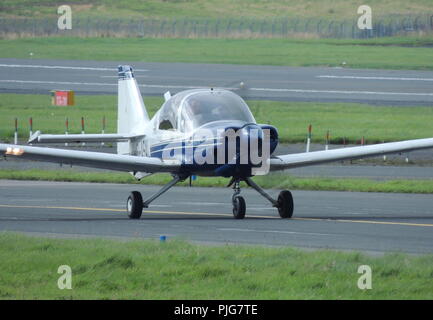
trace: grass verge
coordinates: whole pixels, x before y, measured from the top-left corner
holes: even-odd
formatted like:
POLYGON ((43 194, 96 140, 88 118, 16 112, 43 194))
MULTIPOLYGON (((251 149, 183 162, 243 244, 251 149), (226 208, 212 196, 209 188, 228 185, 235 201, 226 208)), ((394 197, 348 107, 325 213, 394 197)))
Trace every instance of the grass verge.
POLYGON ((415 47, 419 45, 428 46, 433 44, 433 37, 424 37, 388 38, 368 40, 291 39, 172 39, 138 38, 75 38, 63 37, 15 39, 11 40, 0 40, 0 57, 5 58, 67 59, 82 60, 140 61, 149 62, 175 62, 265 65, 298 66, 341 66, 342 62, 346 63, 345 67, 360 68, 417 69, 433 70, 433 61, 431 57, 431 48, 425 47, 415 47))
MULTIPOLYGON (((312 190, 373 192, 412 193, 416 193, 433 194, 433 180, 393 180, 379 181, 367 179, 355 178, 302 178, 290 176, 286 174, 271 174, 267 176, 258 176, 253 179, 264 188, 269 189, 312 190)), ((19 180, 52 181, 81 182, 104 183, 137 184, 146 184, 161 185, 167 183, 171 180, 171 176, 167 174, 156 174, 145 178, 140 182, 136 180, 130 175, 126 173, 110 172, 111 173, 99 172, 80 172, 72 169, 58 170, 40 170, 36 169, 28 170, 10 170, 0 169, 0 179, 19 180)), ((218 177, 200 177, 192 183, 194 186, 205 187, 224 187, 228 184, 229 179, 218 177)), ((178 184, 180 186, 188 186, 190 182, 186 181, 178 184)))
MULTIPOLYGON (((280 102, 274 101, 249 101, 248 103, 258 123, 269 123, 277 127, 281 142, 297 143, 305 141, 308 125, 313 124, 313 142, 323 143, 327 129, 331 132, 331 143, 341 143, 344 137, 347 143, 357 143, 363 135, 368 143, 386 142, 429 137, 433 136, 429 119, 433 119, 433 107, 414 107, 373 106, 351 103, 280 102)), ((117 116, 117 97, 109 95, 81 96, 76 96, 76 105, 72 107, 59 107, 51 106, 50 95, 40 95, 0 94, 0 139, 11 142, 13 137, 15 116, 19 119, 19 136, 27 138, 29 134, 29 117, 33 118, 33 131, 40 130, 44 133, 63 134, 65 130, 65 117, 69 118, 70 133, 81 133, 81 117, 85 116, 87 133, 100 133, 102 128, 102 118, 106 115, 107 125, 106 132, 116 132, 117 116)), ((163 101, 162 97, 143 97, 150 115, 154 114, 159 108, 163 101)))
POLYGON ((357 252, 349 253, 327 250, 309 252, 288 248, 270 248, 255 246, 206 246, 190 244, 184 241, 170 239, 165 244, 147 240, 119 241, 97 239, 73 240, 38 238, 9 233, 0 233, 0 267, 2 274, 0 281, 0 299, 7 299, 433 299, 433 255, 413 257, 401 254, 390 254, 380 257, 370 257, 357 252), (370 265, 373 277, 372 290, 361 290, 356 286, 360 276, 357 272, 359 265, 370 265), (60 276, 57 272, 60 265, 69 265, 72 271, 72 290, 58 290, 57 282, 60 276))
MULTIPOLYGON (((150 0, 143 1, 139 0, 70 0, 66 3, 72 6, 73 17, 86 18, 141 18, 146 17, 154 19, 160 19, 175 18, 179 19, 190 18, 237 18, 241 16, 247 18, 266 18, 271 19, 280 17, 329 19, 337 21, 344 19, 358 19, 357 8, 363 3, 358 0, 321 0, 320 4, 313 0, 302 0, 294 2, 283 0, 262 1, 240 0, 235 1, 231 0, 190 0, 186 1, 176 0, 172 1, 150 0)), ((60 5, 58 0, 33 1, 29 0, 2 0, 0 16, 14 16, 34 17, 56 16, 56 9, 60 5)), ((431 12, 432 6, 429 0, 413 0, 409 2, 402 0, 377 0, 372 4, 375 16, 403 14, 414 15, 431 12)))

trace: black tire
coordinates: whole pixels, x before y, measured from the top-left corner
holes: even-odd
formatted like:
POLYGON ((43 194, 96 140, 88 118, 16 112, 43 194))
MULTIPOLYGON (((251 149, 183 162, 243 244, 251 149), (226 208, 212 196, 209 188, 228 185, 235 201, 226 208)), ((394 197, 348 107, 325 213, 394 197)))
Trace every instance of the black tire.
POLYGON ((131 192, 128 198, 126 207, 129 219, 138 219, 141 217, 143 208, 143 201, 141 193, 137 191, 132 191, 134 192, 131 192))
POLYGON ((293 198, 291 192, 287 190, 282 190, 284 191, 281 191, 278 197, 278 208, 279 214, 281 218, 291 218, 293 214, 294 209, 294 205, 293 198))
POLYGON ((243 219, 245 216, 246 208, 246 204, 244 198, 241 196, 236 196, 232 198, 233 206, 233 215, 235 219, 243 219))

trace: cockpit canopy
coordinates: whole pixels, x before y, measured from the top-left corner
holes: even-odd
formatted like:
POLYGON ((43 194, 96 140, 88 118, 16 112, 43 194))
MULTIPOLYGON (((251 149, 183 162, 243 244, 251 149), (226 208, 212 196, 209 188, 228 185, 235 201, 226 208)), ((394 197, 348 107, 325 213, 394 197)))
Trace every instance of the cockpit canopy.
POLYGON ((198 128, 207 123, 224 120, 236 120, 248 123, 255 123, 255 120, 244 100, 232 92, 227 90, 211 89, 202 89, 198 90, 189 90, 178 93, 164 103, 159 113, 158 128, 162 130, 168 130, 172 129, 184 132, 189 132, 198 128))

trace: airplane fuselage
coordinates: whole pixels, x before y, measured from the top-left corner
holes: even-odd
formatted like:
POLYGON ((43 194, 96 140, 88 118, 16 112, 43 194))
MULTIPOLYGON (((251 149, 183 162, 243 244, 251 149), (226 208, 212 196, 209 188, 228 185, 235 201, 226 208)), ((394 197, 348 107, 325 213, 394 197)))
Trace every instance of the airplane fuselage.
POLYGON ((234 176, 245 177, 249 177, 253 175, 252 169, 261 166, 261 162, 253 161, 251 154, 255 152, 258 156, 266 154, 271 156, 278 144, 278 133, 275 127, 268 125, 262 125, 254 123, 247 123, 240 121, 216 121, 204 125, 191 134, 186 136, 176 132, 167 132, 167 130, 159 130, 154 134, 153 144, 151 141, 148 150, 148 156, 159 158, 163 160, 178 160, 182 165, 182 170, 186 175, 217 176, 230 177, 234 176), (264 131, 269 132, 269 144, 262 144, 265 137, 264 131), (230 140, 227 136, 228 132, 236 134, 235 140, 230 140), (244 162, 241 155, 247 153, 244 162), (263 152, 262 148, 268 148, 267 152, 263 152), (160 138, 165 135, 165 139, 160 138), (243 150, 242 146, 247 146, 243 150))

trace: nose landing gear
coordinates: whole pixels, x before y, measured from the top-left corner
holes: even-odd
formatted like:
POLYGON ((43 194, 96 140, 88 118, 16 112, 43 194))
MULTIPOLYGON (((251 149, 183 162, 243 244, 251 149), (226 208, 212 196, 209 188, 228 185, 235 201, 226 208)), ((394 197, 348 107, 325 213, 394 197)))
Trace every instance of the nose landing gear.
POLYGON ((246 208, 246 204, 244 199, 240 194, 240 180, 238 179, 234 182, 233 187, 234 193, 232 197, 233 211, 233 215, 235 219, 243 219, 245 216, 246 208))
MULTIPOLYGON (((278 209, 279 214, 281 218, 290 218, 293 216, 294 206, 293 197, 291 192, 287 190, 281 191, 279 195, 277 201, 273 198, 265 191, 252 180, 252 179, 248 177, 243 179, 247 184, 247 185, 254 189, 271 203, 275 207, 278 209)), ((246 205, 244 198, 240 194, 240 183, 241 179, 233 177, 228 186, 234 185, 233 186, 234 193, 232 197, 233 209, 233 214, 235 219, 242 219, 245 217, 246 205)))

